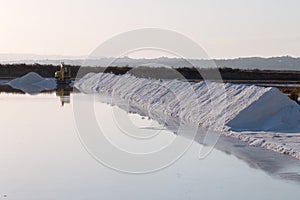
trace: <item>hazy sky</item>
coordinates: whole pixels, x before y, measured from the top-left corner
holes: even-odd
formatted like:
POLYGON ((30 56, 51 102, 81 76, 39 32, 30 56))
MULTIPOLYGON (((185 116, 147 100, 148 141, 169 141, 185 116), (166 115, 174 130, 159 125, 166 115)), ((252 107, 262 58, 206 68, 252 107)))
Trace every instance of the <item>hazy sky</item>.
POLYGON ((164 28, 173 30, 188 36, 199 44, 206 50, 210 57, 217 58, 226 58, 246 56, 268 56, 285 55, 300 56, 300 0, 294 0, 180 0, 153 0, 149 1, 137 0, 0 0, 0 53, 28 53, 43 54, 86 55, 104 41, 117 34, 134 29, 148 27, 164 28))

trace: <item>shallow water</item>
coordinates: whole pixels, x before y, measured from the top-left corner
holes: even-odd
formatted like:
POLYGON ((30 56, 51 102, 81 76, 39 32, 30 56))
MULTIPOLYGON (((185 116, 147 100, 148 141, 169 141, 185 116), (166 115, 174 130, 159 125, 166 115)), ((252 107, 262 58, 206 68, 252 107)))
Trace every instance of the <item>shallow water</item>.
MULTIPOLYGON (((82 143, 82 139, 77 132, 73 112, 73 102, 61 105, 60 98, 53 94, 26 95, 10 94, 0 94, 1 123, 0 142, 0 198, 13 199, 114 199, 196 199, 204 198, 215 199, 299 199, 300 194, 299 173, 300 169, 299 161, 291 158, 261 149, 249 148, 242 143, 225 138, 221 138, 218 146, 205 159, 199 160, 198 155, 201 146, 198 142, 194 142, 184 155, 173 164, 166 168, 151 173, 136 175, 119 172, 111 169, 98 162, 87 150, 82 143)), ((117 109, 117 113, 122 114, 122 110, 105 103, 96 102, 94 107, 97 119, 109 138, 118 146, 129 151, 150 152, 166 144, 176 138, 183 141, 187 141, 189 137, 178 136, 165 128, 149 144, 145 141, 138 141, 141 143, 133 143, 115 127, 110 114, 112 109, 117 109)), ((152 120, 142 117, 137 114, 130 114, 130 118, 139 129, 141 135, 148 136, 156 135, 161 125, 152 120)))

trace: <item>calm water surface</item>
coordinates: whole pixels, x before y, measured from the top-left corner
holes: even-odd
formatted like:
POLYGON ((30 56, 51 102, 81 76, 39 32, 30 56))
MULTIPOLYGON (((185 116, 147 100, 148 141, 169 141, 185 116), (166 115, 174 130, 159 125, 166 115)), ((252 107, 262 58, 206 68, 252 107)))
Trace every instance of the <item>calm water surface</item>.
MULTIPOLYGON (((77 133, 73 115, 72 98, 70 104, 66 103, 62 106, 59 98, 54 94, 25 95, 15 94, 0 94, 1 125, 0 138, 0 199, 15 199, 19 200, 44 199, 122 199, 126 200, 139 199, 227 199, 300 199, 300 186, 297 174, 284 177, 277 176, 279 171, 288 170, 281 174, 290 174, 285 172, 299 172, 298 161, 292 160, 293 165, 287 165, 281 166, 275 159, 269 164, 263 161, 257 162, 255 166, 251 166, 251 160, 245 159, 243 150, 236 153, 227 151, 225 147, 214 149, 212 153, 203 160, 199 160, 197 156, 201 145, 195 141, 182 158, 169 167, 153 173, 138 175, 125 174, 110 169, 97 162, 84 148, 77 133)), ((111 138, 119 138, 118 145, 125 148, 130 148, 127 139, 119 133, 109 121, 113 118, 108 114, 112 107, 106 103, 97 102, 95 106, 95 112, 98 118, 107 119, 106 127, 111 138)), ((132 113, 130 117, 137 126, 147 126, 149 129, 141 128, 141 132, 146 131, 151 134, 159 124, 132 113)), ((158 145, 175 137, 180 137, 165 129, 154 144, 158 145)), ((141 143, 133 148, 144 149, 149 152, 153 146, 141 143)), ((284 158, 279 157, 279 162, 290 162, 284 158)), ((181 140, 188 140, 184 136, 181 140)))

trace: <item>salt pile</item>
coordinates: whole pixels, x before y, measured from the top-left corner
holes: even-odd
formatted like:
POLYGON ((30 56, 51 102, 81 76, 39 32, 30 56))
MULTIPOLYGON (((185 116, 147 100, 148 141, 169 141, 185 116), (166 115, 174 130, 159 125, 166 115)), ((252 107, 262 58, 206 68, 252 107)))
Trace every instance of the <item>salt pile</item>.
POLYGON ((7 83, 7 84, 16 89, 22 90, 22 91, 26 93, 33 94, 38 93, 44 90, 51 90, 56 88, 56 83, 54 79, 48 78, 44 78, 39 75, 39 74, 32 72, 29 73, 19 78, 17 78, 7 83))
POLYGON ((300 132, 300 106, 285 95, 275 88, 266 88, 255 86, 206 82, 202 82, 194 84, 177 80, 166 81, 137 78, 131 75, 124 75, 120 76, 106 73, 100 73, 98 74, 90 73, 75 83, 75 87, 84 92, 89 93, 98 93, 112 96, 113 95, 126 100, 132 105, 140 109, 158 113, 162 115, 176 117, 188 122, 196 124, 207 129, 217 130, 222 134, 229 135, 247 142, 252 145, 260 146, 300 158, 300 146, 289 138, 293 137, 300 142, 299 138, 300 132))

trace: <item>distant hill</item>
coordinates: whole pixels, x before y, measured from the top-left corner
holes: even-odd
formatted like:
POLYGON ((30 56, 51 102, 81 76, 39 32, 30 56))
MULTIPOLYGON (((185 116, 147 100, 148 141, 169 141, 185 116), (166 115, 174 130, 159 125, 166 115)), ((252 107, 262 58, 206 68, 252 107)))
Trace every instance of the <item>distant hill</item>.
POLYGON ((238 68, 245 69, 257 69, 278 70, 300 70, 300 58, 295 58, 288 56, 284 56, 282 57, 262 58, 258 57, 246 58, 231 59, 225 60, 215 60, 217 66, 224 67, 238 68))
POLYGON ((59 56, 54 55, 50 56, 37 55, 31 54, 0 54, 0 63, 5 64, 13 64, 17 63, 34 64, 34 63, 50 65, 58 65, 61 61, 71 65, 90 66, 99 66, 103 67, 110 66, 121 66, 136 67, 140 66, 159 67, 172 67, 176 68, 183 67, 190 67, 194 66, 204 68, 212 67, 213 66, 233 68, 248 69, 280 70, 300 70, 300 58, 296 58, 288 56, 278 57, 265 58, 255 57, 244 58, 228 59, 218 59, 210 60, 192 59, 172 58, 164 57, 149 59, 144 58, 136 59, 125 57, 114 59, 116 58, 100 58, 84 59, 83 57, 59 56))

